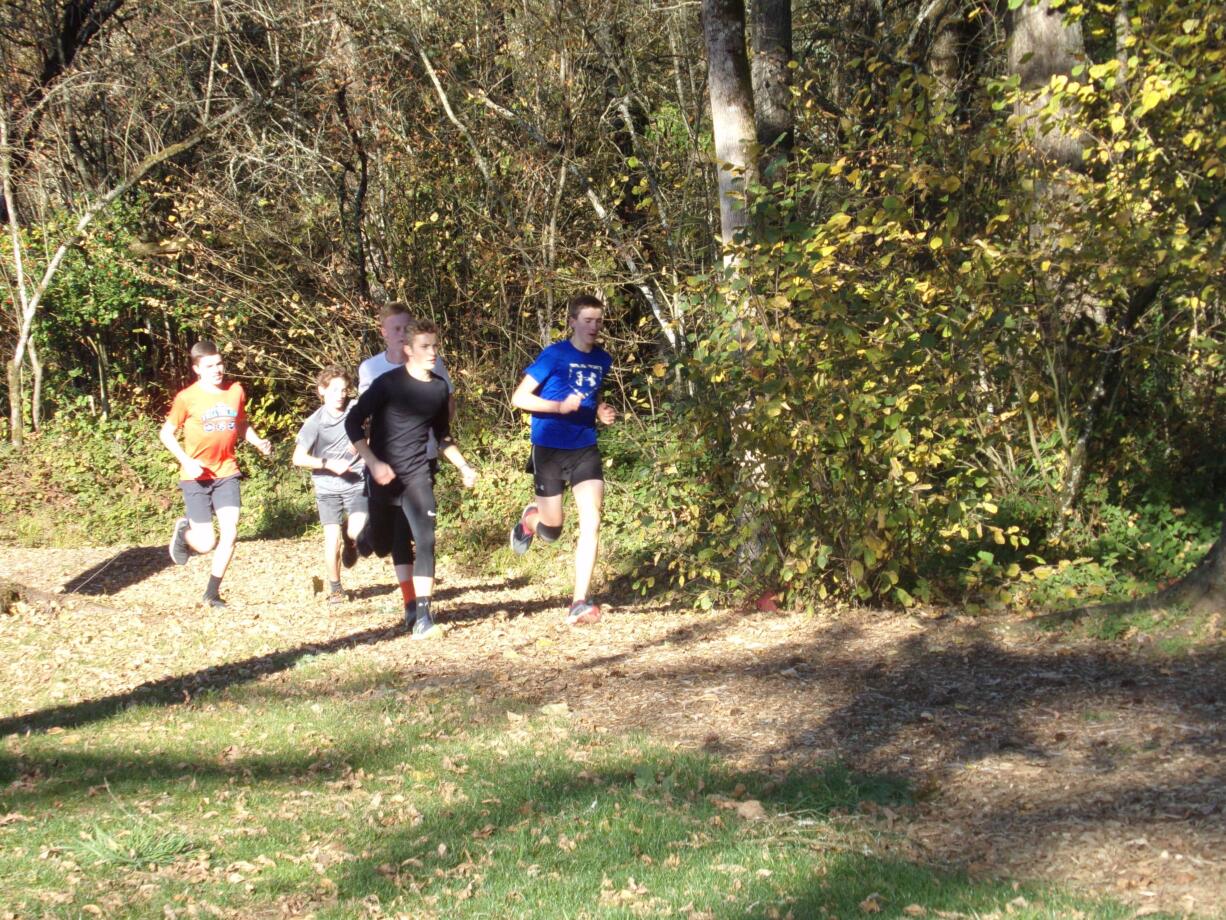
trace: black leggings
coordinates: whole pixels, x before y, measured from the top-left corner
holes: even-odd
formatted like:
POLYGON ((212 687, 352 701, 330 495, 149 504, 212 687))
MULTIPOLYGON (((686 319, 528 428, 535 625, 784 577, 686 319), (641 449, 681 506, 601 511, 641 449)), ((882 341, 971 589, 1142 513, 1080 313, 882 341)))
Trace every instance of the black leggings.
POLYGON ((403 513, 394 515, 392 553, 395 564, 406 564, 413 558, 413 576, 418 577, 433 577, 435 568, 435 521, 436 507, 431 476, 421 476, 408 481, 400 498, 400 507, 403 513), (410 541, 410 536, 416 551, 414 559, 410 541), (409 558, 402 558, 407 549, 409 558))

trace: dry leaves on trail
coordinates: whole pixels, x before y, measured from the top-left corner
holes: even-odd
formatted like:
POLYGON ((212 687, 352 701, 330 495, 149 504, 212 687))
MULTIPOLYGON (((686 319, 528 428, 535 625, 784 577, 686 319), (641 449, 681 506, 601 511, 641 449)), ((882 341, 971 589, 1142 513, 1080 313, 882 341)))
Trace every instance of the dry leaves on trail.
MULTIPOLYGON (((0 723, 14 730, 41 712, 46 728, 83 700, 126 700, 142 685, 169 709, 206 687, 255 680, 288 682, 286 671, 311 660, 314 691, 327 692, 332 659, 401 675, 405 693, 464 692, 506 707, 509 732, 534 711, 555 718, 556 729, 621 735, 642 731, 658 740, 708 751, 735 767, 779 775, 840 762, 857 769, 908 778, 917 802, 904 810, 866 808, 858 818, 892 832, 903 856, 1012 877, 1047 879, 1175 912, 1212 911, 1226 884, 1226 663, 1221 655, 1192 653, 1172 660, 1116 643, 1063 643, 1014 621, 847 611, 833 617, 810 617, 775 611, 697 611, 619 597, 600 623, 579 629, 564 625, 565 587, 466 578, 443 565, 434 608, 449 634, 426 647, 405 637, 387 564, 368 558, 344 575, 355 600, 331 610, 310 589, 318 565, 316 540, 242 542, 223 590, 232 607, 215 613, 197 603, 208 565, 198 558, 182 569, 170 566, 163 547, 75 550, 0 550, 0 572, 63 601, 57 610, 0 618, 0 687, 21 687, 20 695, 0 696, 0 723), (62 594, 72 584, 85 585, 86 596, 62 594)), ((739 792, 720 811, 725 818, 756 822, 770 815, 739 792)))

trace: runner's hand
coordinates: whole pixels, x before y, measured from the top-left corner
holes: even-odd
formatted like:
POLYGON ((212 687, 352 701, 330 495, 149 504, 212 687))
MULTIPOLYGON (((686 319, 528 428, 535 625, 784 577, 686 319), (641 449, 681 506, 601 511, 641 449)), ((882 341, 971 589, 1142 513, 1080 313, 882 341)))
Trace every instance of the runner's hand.
POLYGON ((569 414, 579 410, 582 403, 582 396, 577 393, 572 393, 563 400, 559 402, 558 414, 569 414))
POLYGON ((326 459, 322 468, 336 475, 342 475, 348 471, 350 467, 347 461, 340 459, 326 459))
POLYGON ((616 409, 608 403, 600 402, 596 411, 596 417, 602 424, 611 425, 616 421, 618 414, 616 409))
POLYGON ((205 469, 203 465, 194 459, 189 459, 186 463, 182 464, 182 471, 185 479, 192 480, 196 480, 202 477, 205 473, 205 469))
POLYGON ((272 442, 266 438, 259 438, 254 441, 253 444, 260 453, 266 457, 270 455, 272 450, 272 442))
POLYGON ((368 465, 368 469, 375 482, 381 485, 386 485, 396 478, 395 472, 391 466, 384 462, 376 460, 368 465))
POLYGON ((478 476, 477 472, 470 466, 464 466, 460 471, 464 488, 473 488, 477 480, 478 476))

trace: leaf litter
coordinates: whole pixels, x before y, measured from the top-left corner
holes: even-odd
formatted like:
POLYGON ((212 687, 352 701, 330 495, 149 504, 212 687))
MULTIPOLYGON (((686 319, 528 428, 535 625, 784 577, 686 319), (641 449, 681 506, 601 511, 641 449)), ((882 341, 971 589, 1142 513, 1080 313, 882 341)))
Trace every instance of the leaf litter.
MULTIPOLYGON (((662 742, 711 752, 735 768, 777 775, 831 763, 907 779, 916 801, 898 810, 863 803, 858 819, 888 830, 907 857, 987 876, 1050 881, 1132 902, 1139 911, 1214 912, 1226 885, 1226 665, 1218 648, 1161 658, 1151 648, 1043 635, 1013 617, 979 618, 845 610, 831 616, 809 616, 783 610, 703 611, 620 597, 599 625, 575 630, 563 624, 564 584, 496 586, 441 565, 436 608, 449 629, 444 641, 421 646, 404 635, 385 563, 365 559, 345 577, 355 599, 333 611, 313 591, 309 574, 318 568, 316 540, 242 542, 223 590, 231 607, 213 612, 198 605, 204 559, 181 569, 151 561, 162 548, 0 549, 0 572, 55 602, 30 605, 0 619, 0 685, 21 690, 0 699, 0 720, 9 735, 41 717, 53 732, 56 713, 84 702, 150 696, 166 704, 168 722, 189 717, 174 706, 226 682, 286 682, 284 671, 304 665, 316 690, 330 687, 329 658, 344 655, 412 694, 457 691, 506 708, 511 727, 533 709, 574 729, 615 736, 642 732, 662 742), (88 598, 65 590, 91 571, 88 598)), ((602 899, 649 913, 651 894, 633 881, 602 893, 602 899)), ((738 820, 775 825, 757 800, 728 801, 738 820)), ((860 906, 869 913, 882 904, 874 893, 860 906)), ((0 820, 16 824, 29 819, 13 812, 0 820)), ((920 905, 906 905, 903 914, 922 917, 920 905)), ((337 856, 321 848, 320 865, 337 856)))

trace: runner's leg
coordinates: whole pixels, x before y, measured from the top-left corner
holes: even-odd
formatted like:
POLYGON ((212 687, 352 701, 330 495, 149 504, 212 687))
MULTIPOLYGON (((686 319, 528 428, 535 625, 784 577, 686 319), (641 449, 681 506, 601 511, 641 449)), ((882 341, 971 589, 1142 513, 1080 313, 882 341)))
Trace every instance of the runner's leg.
POLYGON ((573 601, 587 600, 597 557, 604 490, 604 482, 599 478, 576 483, 573 488, 579 519, 579 528, 575 559, 575 583, 573 601))

